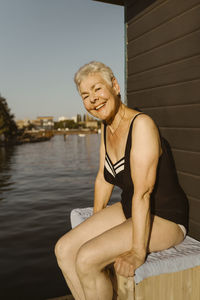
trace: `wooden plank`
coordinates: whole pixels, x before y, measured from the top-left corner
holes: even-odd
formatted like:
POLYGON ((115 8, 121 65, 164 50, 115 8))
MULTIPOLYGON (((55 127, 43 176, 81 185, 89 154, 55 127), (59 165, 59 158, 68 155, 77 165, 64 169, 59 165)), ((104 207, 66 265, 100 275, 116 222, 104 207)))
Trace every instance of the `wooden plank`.
POLYGON ((136 6, 134 5, 139 1, 137 0, 125 0, 126 4, 126 6, 129 10, 132 6, 136 6))
POLYGON ((71 295, 68 295, 64 296, 53 298, 45 299, 48 300, 74 300, 74 297, 71 295))
POLYGON ((199 198, 200 192, 200 176, 193 176, 187 173, 184 173, 177 171, 180 184, 183 189, 185 193, 191 197, 195 198, 199 198))
POLYGON ((108 4, 112 4, 124 6, 124 4, 125 0, 92 0, 94 1, 103 2, 108 4))
POLYGON ((125 6, 127 11, 126 13, 126 17, 125 22, 129 24, 130 23, 135 22, 139 19, 143 17, 145 15, 149 13, 153 10, 163 2, 167 1, 165 0, 158 0, 152 1, 152 4, 150 5, 146 5, 146 8, 141 11, 138 11, 140 10, 135 7, 138 5, 140 5, 141 0, 125 0, 126 5, 125 6), (135 12, 136 9, 136 14, 135 12))
POLYGON ((200 226, 200 198, 199 199, 188 196, 189 202, 189 218, 195 222, 200 226))
POLYGON ((189 222, 189 235, 194 238, 198 240, 199 242, 200 240, 200 225, 197 223, 191 220, 189 222))
POLYGON ((200 30, 199 30, 185 36, 163 45, 150 51, 144 53, 135 57, 135 58, 131 59, 132 53, 128 51, 129 65, 129 69, 131 74, 135 74, 144 71, 152 69, 156 67, 172 63, 173 62, 189 57, 200 54, 200 30))
POLYGON ((170 144, 171 148, 173 148, 188 151, 199 152, 200 150, 200 129, 190 129, 182 128, 184 129, 178 128, 164 128, 160 127, 161 134, 167 139, 170 144))
POLYGON ((171 127, 192 128, 200 128, 200 104, 192 104, 194 105, 168 106, 162 107, 144 108, 143 111, 152 117, 159 126, 164 127, 171 127))
POLYGON ((129 93, 128 94, 128 106, 132 108, 135 106, 137 106, 142 109, 146 107, 160 107, 170 105, 189 104, 200 103, 200 93, 199 95, 200 87, 200 79, 197 80, 164 86, 154 88, 150 88, 146 90, 141 90, 129 93))
POLYGON ((130 0, 132 1, 127 1, 128 3, 126 10, 126 22, 129 22, 132 18, 136 18, 135 17, 146 9, 154 3, 157 1, 155 0, 142 0, 144 1, 139 0, 135 1, 136 0, 130 0))
POLYGON ((200 284, 199 286, 200 278, 200 267, 192 268, 178 272, 166 274, 162 274, 157 276, 153 276, 143 280, 143 281, 135 286, 135 300, 140 300, 144 299, 153 300, 198 300, 200 295, 200 284))
POLYGON ((163 67, 159 67, 153 70, 147 71, 139 74, 133 75, 129 75, 127 82, 127 89, 129 93, 134 91, 148 89, 153 87, 166 85, 175 83, 188 81, 200 78, 200 54, 199 56, 193 57, 180 62, 174 63, 163 67))
POLYGON ((194 175, 200 176, 200 153, 196 152, 192 152, 184 151, 176 149, 172 149, 173 156, 175 161, 176 167, 177 170, 183 172, 187 173, 191 173, 194 175))
MULTIPOLYGON (((141 16, 136 19, 134 17, 134 9, 136 10, 140 2, 145 2, 143 1, 139 1, 133 6, 132 13, 132 18, 128 23, 129 28, 130 32, 130 40, 133 40, 142 35, 165 23, 174 18, 176 18, 183 13, 188 11, 194 7, 199 4, 199 0, 191 0, 189 1, 177 0, 175 1, 161 1, 155 5, 150 9, 145 11, 141 16)), ((130 14, 131 16, 131 7, 128 7, 129 11, 128 17, 130 14)))
POLYGON ((190 33, 199 29, 200 27, 200 17, 199 19, 200 11, 200 5, 193 9, 188 11, 184 14, 167 22, 156 28, 144 34, 140 37, 135 40, 131 40, 135 29, 133 25, 132 29, 129 25, 127 29, 128 43, 128 56, 134 57, 137 55, 144 53, 162 45, 166 44, 176 39, 184 36, 190 33))

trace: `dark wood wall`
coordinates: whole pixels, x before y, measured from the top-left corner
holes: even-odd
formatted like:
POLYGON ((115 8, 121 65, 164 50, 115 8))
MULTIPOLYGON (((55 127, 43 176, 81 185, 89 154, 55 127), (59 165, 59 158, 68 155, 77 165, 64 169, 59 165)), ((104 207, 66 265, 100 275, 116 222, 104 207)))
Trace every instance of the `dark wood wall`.
POLYGON ((129 107, 138 107, 142 110, 150 115, 158 124, 162 134, 170 143, 173 153, 178 173, 180 183, 189 198, 190 204, 190 228, 189 235, 200 240, 200 0, 159 0, 155 1, 131 0, 126 0, 127 46, 127 99, 129 107))

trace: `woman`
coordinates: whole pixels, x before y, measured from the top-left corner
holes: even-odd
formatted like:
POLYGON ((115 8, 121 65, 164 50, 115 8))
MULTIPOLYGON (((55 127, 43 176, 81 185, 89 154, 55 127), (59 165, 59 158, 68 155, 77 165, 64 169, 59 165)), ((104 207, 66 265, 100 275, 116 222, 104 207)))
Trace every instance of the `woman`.
POLYGON ((95 183, 94 206, 94 215, 66 234, 58 241, 55 250, 59 266, 73 295, 76 300, 111 300, 113 295, 112 284, 105 270, 106 266, 113 263, 117 273, 126 277, 134 275, 134 271, 145 262, 146 255, 150 252, 163 250, 176 245, 183 241, 187 230, 187 215, 188 209, 187 198, 178 183, 175 171, 164 140, 160 137, 158 129, 152 119, 148 115, 126 107, 121 101, 119 85, 110 68, 99 62, 92 62, 79 69, 75 76, 75 82, 87 111, 95 117, 102 120, 102 131, 100 150, 100 164, 95 183), (111 195, 114 185, 118 185, 122 190, 121 201, 113 205, 106 207, 111 195))

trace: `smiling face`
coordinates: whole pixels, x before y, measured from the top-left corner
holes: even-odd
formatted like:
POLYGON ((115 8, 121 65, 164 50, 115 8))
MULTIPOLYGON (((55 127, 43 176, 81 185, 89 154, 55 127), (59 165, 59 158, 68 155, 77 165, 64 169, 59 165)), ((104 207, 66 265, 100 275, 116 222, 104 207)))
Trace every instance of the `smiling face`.
POLYGON ((116 79, 113 79, 113 86, 110 86, 102 77, 100 73, 94 73, 90 74, 81 81, 79 88, 80 93, 83 100, 84 105, 87 111, 95 117, 102 120, 107 121, 113 118, 117 110, 119 103, 120 99, 118 95, 120 93, 120 89, 116 79))

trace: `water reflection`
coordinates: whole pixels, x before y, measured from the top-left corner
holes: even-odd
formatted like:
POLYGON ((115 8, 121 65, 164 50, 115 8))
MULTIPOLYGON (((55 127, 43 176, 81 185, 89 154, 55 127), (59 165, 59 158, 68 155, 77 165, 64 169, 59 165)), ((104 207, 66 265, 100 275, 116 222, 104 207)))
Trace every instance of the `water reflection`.
MULTIPOLYGON (((76 135, 68 136, 65 141, 63 136, 56 136, 48 142, 21 145, 14 148, 0 148, 0 197, 5 200, 0 201, 0 281, 1 285, 0 292, 0 300, 42 300, 67 294, 67 288, 62 275, 57 265, 54 253, 54 246, 57 240, 70 229, 70 212, 73 208, 93 206, 94 182, 98 170, 100 135, 94 134, 83 137, 76 135)), ((120 193, 117 189, 113 196, 115 202, 120 193)))
POLYGON ((54 254, 54 246, 59 237, 70 229, 70 222, 69 215, 72 208, 92 206, 94 182, 98 167, 98 155, 100 138, 98 134, 82 136, 68 136, 65 141, 63 136, 57 136, 48 142, 22 145, 12 148, 0 148, 0 198, 5 200, 0 202, 0 280, 1 284, 0 299, 7 300, 41 300, 66 294, 67 288, 56 262, 54 254))
POLYGON ((11 173, 10 171, 12 167, 12 159, 14 155, 15 151, 15 147, 13 146, 9 146, 11 147, 0 147, 0 200, 6 199, 3 196, 3 192, 7 191, 12 189, 13 182, 11 180, 11 173))

